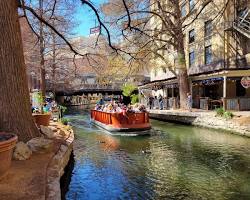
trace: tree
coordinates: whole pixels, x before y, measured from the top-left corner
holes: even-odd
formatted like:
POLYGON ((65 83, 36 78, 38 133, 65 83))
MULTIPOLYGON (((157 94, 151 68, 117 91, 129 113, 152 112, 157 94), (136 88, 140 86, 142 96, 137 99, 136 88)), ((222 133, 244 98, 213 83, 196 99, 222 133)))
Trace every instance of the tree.
MULTIPOLYGON (((120 28, 121 34, 125 41, 130 44, 128 49, 122 49, 122 52, 126 52, 130 56, 132 60, 144 59, 147 58, 153 61, 155 64, 163 66, 171 72, 177 79, 179 87, 180 107, 186 109, 186 102, 187 94, 189 91, 188 77, 185 54, 184 47, 184 30, 195 21, 202 12, 206 6, 213 2, 212 0, 204 1, 199 1, 194 5, 196 11, 191 20, 186 21, 186 17, 181 16, 181 6, 179 0, 168 0, 164 1, 158 0, 136 0, 128 2, 124 0, 112 0, 105 4, 104 14, 111 17, 110 23, 114 26, 115 25, 120 28), (122 4, 124 9, 118 8, 113 11, 114 5, 117 5, 117 1, 118 1, 122 4), (145 56, 140 56, 142 54, 145 56)), ((217 14, 223 14, 223 9, 217 14)))
MULTIPOLYGON (((20 28, 18 17, 18 7, 29 11, 42 22, 52 29, 58 35, 59 35, 74 53, 83 56, 83 54, 78 53, 66 39, 59 32, 36 13, 32 8, 25 6, 24 1, 8 0, 0 0, 0 27, 1 25, 0 34, 0 94, 0 131, 11 132, 17 134, 20 140, 25 142, 32 138, 41 135, 34 122, 31 113, 31 109, 26 72, 20 28)), ((87 5, 92 4, 86 2, 87 5)))
MULTIPOLYGON (((23 49, 20 31, 20 26, 18 22, 18 7, 29 12, 32 16, 36 18, 44 25, 52 30, 57 35, 61 38, 73 53, 75 55, 88 57, 88 54, 79 53, 61 33, 49 22, 32 8, 32 3, 28 6, 26 5, 24 0, 0 0, 0 23, 1 27, 0 32, 0 91, 1 94, 0 99, 0 108, 1 112, 0 117, 0 130, 2 131, 13 132, 19 136, 19 140, 26 141, 32 138, 40 135, 40 134, 33 120, 31 113, 29 93, 24 60, 23 49)), ((87 5, 95 14, 101 30, 106 34, 108 43, 112 50, 117 53, 123 53, 130 56, 134 59, 137 59, 136 55, 141 59, 147 55, 147 51, 139 51, 135 53, 127 52, 120 47, 119 48, 114 46, 111 41, 111 35, 106 26, 102 21, 100 15, 94 5, 90 2, 86 0, 79 0, 83 5, 87 5)), ((127 23, 125 23, 124 30, 133 30, 140 33, 139 29, 135 27, 139 24, 137 23, 131 23, 130 13, 128 9, 132 8, 134 4, 128 6, 124 0, 122 1, 128 17, 127 23)), ((54 12, 54 5, 56 5, 58 1, 52 1, 53 5, 52 12, 54 12)), ((135 45, 137 51, 139 49, 143 46, 135 45)), ((186 77, 184 73, 179 80, 183 80, 182 77, 186 77)), ((139 41, 139 36, 137 38, 139 41)))
POLYGON ((167 68, 176 76, 179 84, 180 103, 182 108, 186 108, 186 95, 189 91, 188 77, 185 62, 176 64, 172 62, 167 54, 173 54, 174 52, 185 59, 183 39, 184 35, 182 32, 182 24, 181 13, 179 5, 179 1, 150 1, 146 0, 142 1, 133 1, 133 6, 128 6, 124 0, 120 3, 123 3, 125 10, 119 14, 121 15, 117 20, 116 24, 122 23, 121 29, 122 35, 130 45, 130 54, 133 60, 144 59, 147 57, 151 60, 157 61, 158 59, 167 68), (131 51, 131 44, 135 47, 131 51), (145 56, 140 56, 142 54, 145 56))
POLYGON ((17 1, 13 0, 0 0, 0 27, 1 25, 0 34, 0 94, 0 130, 17 134, 20 141, 27 141, 32 138, 40 135, 40 134, 34 122, 31 114, 31 110, 27 79, 26 74, 21 36, 20 28, 18 20, 18 15, 17 10, 18 6, 17 1))
POLYGON ((137 88, 134 84, 130 83, 125 83, 122 88, 122 94, 127 97, 129 97, 132 104, 134 104, 138 102, 138 94, 135 94, 135 93, 137 89, 137 88))

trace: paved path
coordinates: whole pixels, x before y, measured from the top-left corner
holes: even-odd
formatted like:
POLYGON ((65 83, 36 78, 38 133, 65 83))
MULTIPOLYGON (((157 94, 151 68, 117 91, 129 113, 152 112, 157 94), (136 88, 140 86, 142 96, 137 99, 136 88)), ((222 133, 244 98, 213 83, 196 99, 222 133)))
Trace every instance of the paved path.
MULTIPOLYGON (((215 111, 209 110, 208 112, 207 110, 193 109, 192 112, 185 110, 179 110, 181 109, 175 110, 162 110, 156 109, 152 109, 148 111, 150 112, 148 113, 166 114, 170 114, 175 115, 173 114, 179 115, 190 116, 207 115, 215 115, 215 111)), ((232 113, 236 116, 239 116, 250 117, 250 111, 235 111, 232 113)))
POLYGON ((69 132, 65 132, 66 135, 62 138, 63 137, 58 138, 58 137, 53 138, 54 143, 54 147, 52 151, 47 153, 41 154, 37 153, 33 153, 30 159, 23 161, 17 161, 13 160, 10 168, 7 173, 0 178, 0 200, 43 200, 47 199, 52 200, 57 200, 61 199, 60 186, 60 180, 58 176, 62 175, 64 167, 68 163, 64 163, 68 160, 69 155, 65 155, 66 150, 73 150, 69 145, 71 145, 73 141, 73 135, 69 132), (69 139, 69 133, 71 137, 69 139), (63 169, 58 168, 62 167, 63 169))
POLYGON ((208 111, 200 110, 196 109, 191 112, 183 110, 151 110, 149 111, 149 115, 150 117, 155 119, 178 123, 180 123, 198 126, 207 127, 205 128, 221 129, 249 137, 250 137, 250 112, 248 111, 233 112, 234 116, 232 119, 227 119, 224 117, 216 116, 216 112, 214 111, 208 111))

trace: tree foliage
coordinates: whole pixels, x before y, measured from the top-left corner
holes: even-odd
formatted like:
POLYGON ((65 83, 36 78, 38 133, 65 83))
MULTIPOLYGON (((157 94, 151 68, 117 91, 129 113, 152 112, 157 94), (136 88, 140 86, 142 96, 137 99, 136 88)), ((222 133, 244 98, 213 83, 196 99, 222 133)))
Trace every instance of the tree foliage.
POLYGON ((122 94, 127 97, 130 97, 137 88, 134 84, 130 83, 127 83, 123 85, 122 90, 122 94))

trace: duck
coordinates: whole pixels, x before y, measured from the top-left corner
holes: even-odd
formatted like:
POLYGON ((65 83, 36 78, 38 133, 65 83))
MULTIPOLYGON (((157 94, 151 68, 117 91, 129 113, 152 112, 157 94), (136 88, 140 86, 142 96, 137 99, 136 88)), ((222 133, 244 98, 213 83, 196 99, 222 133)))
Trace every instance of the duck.
POLYGON ((149 150, 142 150, 141 152, 145 154, 150 154, 153 153, 149 150))

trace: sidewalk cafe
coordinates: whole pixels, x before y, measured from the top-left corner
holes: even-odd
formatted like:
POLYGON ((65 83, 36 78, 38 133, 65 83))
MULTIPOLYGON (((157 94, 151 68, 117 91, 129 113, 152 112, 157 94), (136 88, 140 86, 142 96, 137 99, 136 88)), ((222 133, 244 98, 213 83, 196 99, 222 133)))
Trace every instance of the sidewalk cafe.
POLYGON ((207 79, 193 80, 192 85, 193 107, 196 108, 206 110, 211 110, 215 109, 219 107, 224 107, 224 109, 229 110, 241 111, 246 110, 250 110, 250 77, 246 76, 247 77, 241 77, 222 76, 218 77, 215 77, 207 79))

